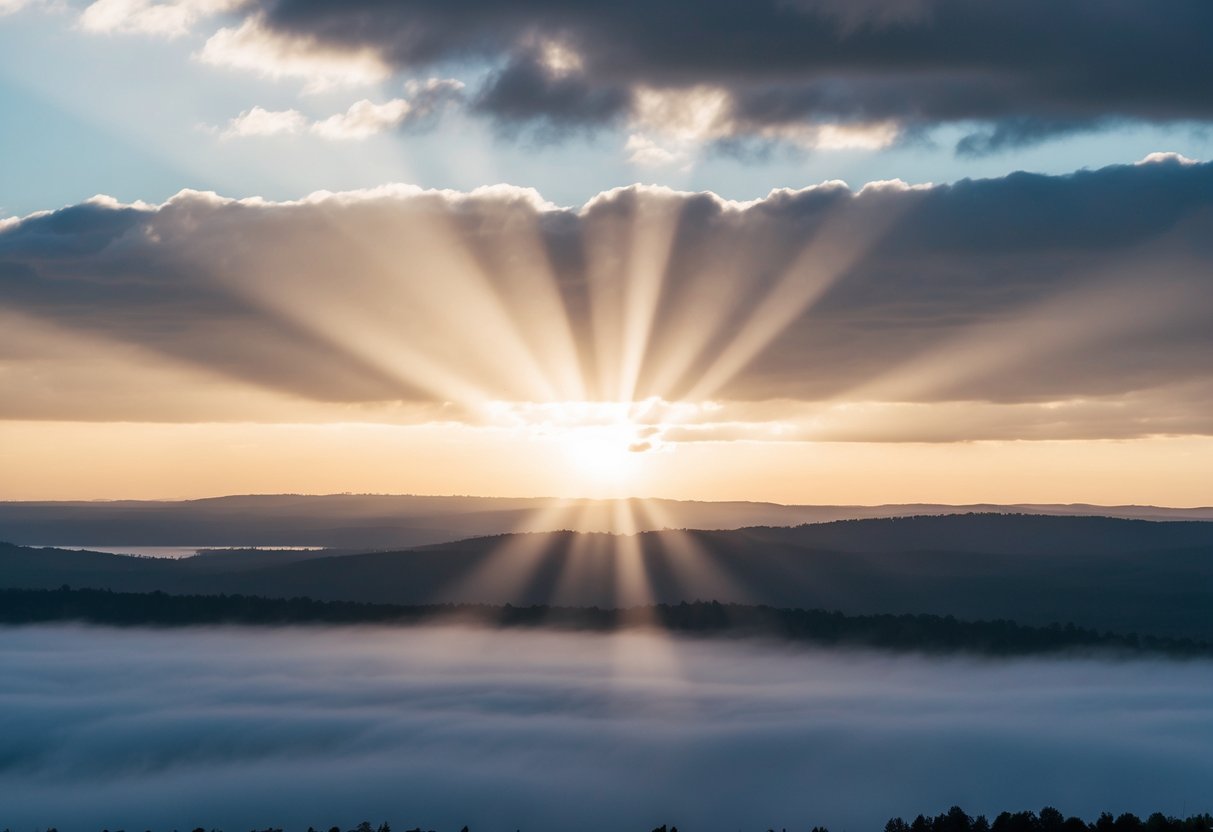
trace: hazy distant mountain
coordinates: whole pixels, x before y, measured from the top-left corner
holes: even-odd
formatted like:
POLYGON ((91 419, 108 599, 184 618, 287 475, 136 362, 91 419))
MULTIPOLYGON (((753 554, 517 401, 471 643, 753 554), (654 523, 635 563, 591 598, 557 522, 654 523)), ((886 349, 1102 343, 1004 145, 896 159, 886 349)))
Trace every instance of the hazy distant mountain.
POLYGON ((1026 624, 1073 623, 1090 628, 1213 639, 1213 523, 986 514, 844 521, 791 528, 762 527, 719 531, 653 532, 630 536, 562 532, 496 536, 392 552, 379 552, 274 564, 255 569, 216 565, 203 558, 171 561, 9 546, 0 549, 0 586, 24 587, 86 586, 119 590, 218 593, 400 603, 468 602, 618 606, 699 599, 838 610, 852 614, 925 613, 972 619, 1012 619, 1026 624))
POLYGON ((48 502, 0 502, 0 540, 29 545, 118 547, 122 546, 314 546, 361 550, 411 547, 503 533, 567 530, 587 532, 638 531, 667 528, 730 529, 754 526, 791 526, 847 519, 1001 511, 1054 515, 1091 515, 1164 520, 1213 520, 1213 508, 1179 509, 1142 506, 1038 505, 997 506, 985 504, 958 506, 927 504, 871 506, 788 506, 769 503, 656 500, 568 500, 529 498, 433 497, 401 495, 338 495, 252 495, 181 501, 48 502))

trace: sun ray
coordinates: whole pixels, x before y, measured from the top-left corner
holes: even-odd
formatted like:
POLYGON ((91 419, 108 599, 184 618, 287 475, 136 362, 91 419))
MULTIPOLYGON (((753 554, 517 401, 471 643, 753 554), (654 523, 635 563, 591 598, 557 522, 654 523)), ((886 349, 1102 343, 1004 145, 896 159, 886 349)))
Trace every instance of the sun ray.
POLYGON ((696 275, 692 283, 683 282, 671 288, 669 301, 663 305, 661 328, 654 336, 641 381, 642 395, 669 398, 685 388, 686 380, 697 365, 710 355, 713 343, 728 336, 728 319, 746 306, 748 288, 754 277, 747 271, 759 252, 767 252, 772 246, 770 230, 764 226, 745 225, 723 229, 681 252, 679 267, 696 275))
POLYGON ((927 349, 908 357, 879 375, 836 394, 833 401, 864 402, 909 402, 941 397, 954 399, 975 398, 964 388, 986 377, 1008 378, 1017 373, 1042 371, 1047 356, 1066 356, 1080 349, 1107 344, 1162 326, 1174 326, 1185 318, 1185 310, 1194 309, 1193 298, 1178 285, 1168 290, 1158 283, 1145 287, 1133 275, 1156 268, 1155 252, 1146 250, 1127 258, 1122 254, 1072 289, 1022 309, 1010 317, 972 324, 927 349))
POLYGON ((589 293, 590 319, 594 348, 595 396, 602 400, 628 402, 634 394, 659 300, 681 208, 673 195, 642 188, 614 192, 582 210, 593 219, 588 221, 584 240, 585 278, 589 293))
POLYGON ((645 198, 638 198, 631 225, 626 266, 622 278, 624 285, 622 328, 622 351, 619 368, 618 399, 627 403, 634 400, 643 364, 647 360, 649 343, 663 291, 666 275, 684 202, 670 194, 645 191, 645 198))
POLYGON ((652 533, 641 536, 631 500, 616 500, 613 507, 618 531, 613 539, 617 598, 616 607, 629 608, 635 622, 641 625, 648 638, 636 638, 626 631, 616 632, 612 640, 612 656, 613 678, 616 684, 639 675, 657 679, 660 684, 681 686, 686 683, 685 673, 672 643, 673 637, 664 626, 654 606, 658 601, 649 580, 644 544, 652 533))
MULTIPOLYGON (((535 577, 549 549, 562 545, 558 536, 554 536, 559 530, 573 527, 568 522, 572 514, 572 507, 565 501, 554 501, 528 514, 517 523, 514 531, 504 536, 500 545, 494 547, 481 562, 452 588, 451 596, 453 600, 467 599, 496 603, 523 603, 522 591, 535 577)), ((559 588, 559 574, 552 586, 559 588)))
POLYGON ((590 501, 579 501, 579 509, 573 527, 578 533, 569 538, 566 553, 566 567, 557 586, 555 597, 559 604, 603 606, 609 608, 615 606, 613 583, 607 579, 610 575, 610 565, 604 553, 609 555, 609 551, 602 546, 604 531, 594 529, 595 523, 591 515, 596 506, 590 501))
POLYGON ((661 531, 654 537, 662 548, 670 565, 679 595, 685 599, 736 601, 750 601, 749 593, 742 587, 737 586, 711 559, 707 552, 689 532, 674 526, 665 510, 654 500, 639 500, 639 510, 647 516, 645 524, 661 531))
MULTIPOLYGON (((690 401, 709 401, 729 382, 822 297, 828 289, 860 260, 894 223, 898 215, 891 207, 892 201, 879 199, 881 187, 869 186, 849 198, 845 207, 830 216, 775 285, 761 300, 713 362, 702 374, 683 398, 690 401)), ((905 187, 898 184, 882 186, 894 189, 905 187)))
MULTIPOLYGON (((362 218, 343 211, 340 221, 344 231, 362 243, 362 250, 369 253, 380 267, 357 277, 361 281, 374 280, 376 289, 388 290, 387 297, 399 297, 398 307, 376 308, 376 314, 394 322, 399 315, 410 327, 409 338, 427 343, 427 350, 449 355, 451 361, 467 368, 490 385, 502 389, 498 397, 522 400, 552 400, 559 397, 506 308, 497 289, 471 253, 451 220, 435 205, 413 205, 406 222, 392 222, 379 229, 374 224, 386 221, 371 210, 362 218)), ((379 301, 384 294, 367 294, 367 300, 379 301)))
MULTIPOLYGON (((479 406, 492 399, 489 392, 443 361, 399 336, 411 305, 403 283, 384 278, 393 266, 372 240, 355 240, 362 243, 354 248, 365 261, 356 265, 357 287, 335 280, 332 276, 350 268, 349 262, 333 263, 333 271, 296 267, 297 258, 308 258, 311 253, 297 248, 278 249, 263 262, 244 263, 222 276, 225 287, 270 312, 281 315, 357 356, 361 360, 408 385, 414 386, 444 401, 479 406), (279 277, 291 273, 295 292, 280 292, 279 277)), ((348 237, 346 226, 331 215, 322 232, 348 237)))
POLYGON ((561 401, 583 401, 588 397, 583 368, 568 309, 559 288, 559 281, 549 257, 541 241, 536 218, 511 211, 494 236, 494 245, 484 255, 492 258, 492 267, 499 272, 503 286, 509 289, 500 293, 522 337, 528 342, 532 356, 542 369, 561 401))

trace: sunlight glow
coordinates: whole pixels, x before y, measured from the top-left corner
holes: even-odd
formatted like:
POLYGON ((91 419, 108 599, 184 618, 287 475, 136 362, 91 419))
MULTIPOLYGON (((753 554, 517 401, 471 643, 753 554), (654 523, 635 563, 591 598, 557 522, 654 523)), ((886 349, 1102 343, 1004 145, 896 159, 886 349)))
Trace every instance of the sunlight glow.
POLYGON ((626 422, 615 425, 580 428, 567 433, 561 440, 567 460, 597 487, 626 485, 638 468, 638 453, 632 449, 636 442, 636 428, 626 422))

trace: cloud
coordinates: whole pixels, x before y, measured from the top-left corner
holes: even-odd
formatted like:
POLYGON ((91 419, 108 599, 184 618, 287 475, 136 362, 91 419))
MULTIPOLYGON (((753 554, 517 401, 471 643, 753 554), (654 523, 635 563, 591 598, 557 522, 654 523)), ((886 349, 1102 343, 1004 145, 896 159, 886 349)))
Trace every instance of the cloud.
POLYGON ((770 144, 780 144, 804 150, 881 149, 890 146, 897 140, 900 131, 896 122, 840 124, 815 124, 795 122, 772 124, 753 123, 739 120, 731 94, 726 89, 715 87, 698 87, 687 90, 671 90, 644 88, 635 90, 629 126, 637 132, 631 134, 625 147, 633 163, 652 166, 688 162, 702 147, 733 142, 757 141, 770 144))
POLYGON ((406 87, 410 95, 410 100, 396 98, 378 105, 366 99, 354 103, 346 111, 312 123, 309 128, 312 133, 328 140, 341 140, 362 139, 391 128, 420 124, 437 116, 440 111, 462 96, 463 83, 450 79, 430 79, 424 82, 411 81, 406 87))
POLYGON ((395 99, 379 104, 363 99, 351 105, 348 110, 316 121, 311 121, 299 111, 294 109, 272 111, 256 106, 231 119, 219 135, 222 139, 292 135, 309 133, 330 141, 360 140, 403 124, 413 111, 411 105, 403 99, 395 99))
POLYGON ((222 131, 210 127, 223 139, 308 133, 330 141, 360 140, 392 128, 420 124, 437 116, 446 106, 460 97, 463 84, 449 79, 430 79, 424 82, 410 82, 407 86, 412 100, 398 98, 377 104, 365 98, 356 102, 345 111, 313 122, 296 109, 273 111, 255 106, 231 119, 222 131))
POLYGON ((1213 11, 1204 0, 1171 0, 1147 7, 1132 0, 1078 0, 1060 6, 1047 0, 866 0, 850 4, 832 0, 592 1, 556 7, 545 0, 524 0, 504 6, 484 0, 391 4, 370 0, 335 4, 312 0, 254 0, 252 18, 262 31, 340 50, 364 50, 392 68, 412 71, 457 62, 491 68, 476 96, 482 111, 506 125, 583 130, 635 121, 647 90, 692 107, 706 89, 721 97, 732 139, 794 143, 821 132, 866 133, 872 142, 876 125, 883 142, 949 124, 970 131, 956 149, 965 154, 991 153, 1065 134, 1128 122, 1178 125, 1210 122, 1213 112, 1204 79, 1213 75, 1213 57, 1202 34, 1213 28, 1213 11))
MULTIPOLYGON (((228 418, 279 416, 292 397, 304 422, 328 408, 355 408, 354 418, 392 422, 436 409, 470 424, 495 425, 503 412, 537 425, 551 419, 553 402, 636 401, 625 422, 657 429, 643 438, 655 443, 701 439, 948 441, 988 438, 1067 439, 1213 433, 1213 389, 1206 383, 1212 342, 1213 166, 1163 154, 1138 163, 1060 176, 1025 174, 939 186, 872 183, 856 191, 834 182, 745 202, 639 186, 606 191, 577 209, 552 206, 531 190, 501 185, 466 193, 393 186, 279 202, 183 192, 159 207, 101 199, 12 221, 0 229, 0 311, 41 327, 38 339, 0 331, 0 370, 42 391, 40 418, 73 418, 77 408, 45 392, 52 367, 67 391, 80 381, 70 356, 93 361, 106 343, 273 396, 273 408, 233 395, 228 418)), ((136 419, 175 411, 142 398, 96 405, 96 411, 136 419)), ((370 109, 364 122, 356 109, 332 122, 347 136, 399 113, 370 109)), ((261 113, 262 130, 312 130, 289 113, 261 113)), ((32 415, 20 391, 13 391, 2 413, 32 415)))
POLYGON ((296 134, 304 130, 308 124, 306 117, 297 110, 269 111, 257 105, 231 119, 221 134, 221 138, 231 138, 257 136, 270 136, 284 134, 296 134))
POLYGON ((283 33, 266 27, 261 18, 253 16, 245 19, 239 26, 222 28, 209 38, 196 56, 200 61, 211 65, 252 72, 271 79, 299 79, 305 82, 305 91, 317 92, 334 87, 364 85, 384 80, 390 75, 391 69, 379 56, 375 49, 368 47, 346 47, 329 44, 314 36, 283 33))
POLYGON ((402 99, 394 99, 378 105, 364 99, 352 104, 347 112, 334 115, 313 124, 311 130, 323 138, 335 140, 361 139, 402 123, 410 113, 410 104, 402 99))
POLYGON ((1213 736, 1209 662, 1062 660, 978 661, 795 649, 752 642, 679 640, 641 633, 607 636, 461 629, 153 630, 30 626, 6 630, 0 652, 8 678, 0 697, 5 753, 0 765, 7 823, 18 829, 52 825, 60 829, 322 828, 388 820, 396 828, 646 829, 665 822, 684 828, 880 828, 889 817, 941 812, 957 802, 974 814, 1052 805, 1092 820, 1101 811, 1148 813, 1193 801, 1213 774, 1206 748, 1213 736))
POLYGON ((240 6, 244 0, 170 0, 166 2, 155 2, 151 0, 94 0, 81 13, 78 24, 86 31, 101 33, 133 33, 175 38, 186 34, 198 20, 233 10, 240 6))
POLYGON ((1141 165, 1163 163, 1171 162, 1183 165, 1190 165, 1197 164, 1197 161, 1189 158, 1177 152, 1153 152, 1146 155, 1143 159, 1139 160, 1136 164, 1141 165))
POLYGON ((646 167, 661 167, 680 163, 685 164, 688 160, 688 151, 682 147, 668 147, 663 145, 646 135, 638 133, 632 133, 628 138, 625 145, 625 150, 628 154, 628 160, 634 164, 646 167))

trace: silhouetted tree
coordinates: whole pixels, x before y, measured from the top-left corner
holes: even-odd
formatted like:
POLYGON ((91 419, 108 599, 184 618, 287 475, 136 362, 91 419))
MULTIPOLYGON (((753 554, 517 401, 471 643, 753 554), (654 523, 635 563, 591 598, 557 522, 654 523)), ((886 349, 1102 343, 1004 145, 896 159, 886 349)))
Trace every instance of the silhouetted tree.
POLYGON ((1065 821, 1064 815, 1054 807, 1046 806, 1040 812, 1038 819, 1040 832, 1063 832, 1065 821))
POLYGON ((939 815, 934 822, 932 832, 970 832, 972 820, 959 806, 952 806, 947 813, 939 815))

